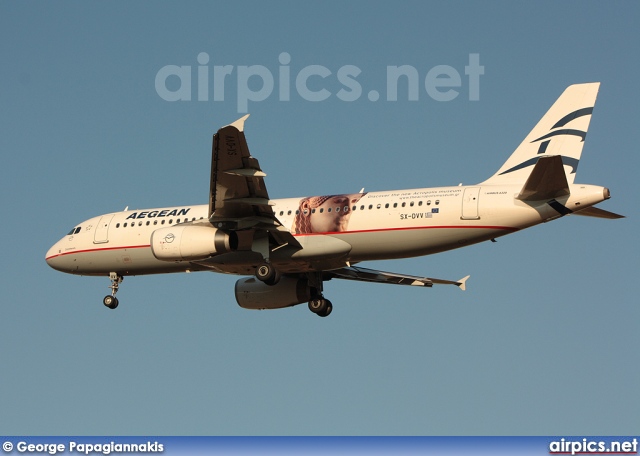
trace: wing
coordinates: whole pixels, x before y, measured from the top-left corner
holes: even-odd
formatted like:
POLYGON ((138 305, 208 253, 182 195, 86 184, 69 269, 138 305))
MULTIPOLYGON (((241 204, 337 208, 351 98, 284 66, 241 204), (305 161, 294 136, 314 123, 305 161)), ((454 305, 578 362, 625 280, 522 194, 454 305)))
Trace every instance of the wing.
POLYGON ((221 129, 213 136, 211 171, 211 179, 209 205, 209 217, 220 220, 237 219, 248 217, 264 217, 271 221, 275 216, 269 204, 269 197, 264 182, 265 173, 261 170, 258 161, 250 155, 243 130, 244 123, 248 115, 221 129))
POLYGON ((466 290, 466 281, 469 277, 469 275, 457 281, 446 280, 408 275, 387 272, 352 266, 330 271, 326 274, 333 278, 370 282, 417 286, 431 287, 435 284, 449 284, 458 286, 462 290, 466 290))
POLYGON ((297 247, 299 244, 286 228, 279 222, 274 213, 264 181, 265 173, 261 170, 258 160, 250 155, 244 133, 244 123, 250 115, 246 115, 229 125, 221 128, 213 137, 209 205, 209 220, 216 227, 231 230, 257 229, 267 231, 271 236, 271 240, 277 245, 289 244, 297 247))

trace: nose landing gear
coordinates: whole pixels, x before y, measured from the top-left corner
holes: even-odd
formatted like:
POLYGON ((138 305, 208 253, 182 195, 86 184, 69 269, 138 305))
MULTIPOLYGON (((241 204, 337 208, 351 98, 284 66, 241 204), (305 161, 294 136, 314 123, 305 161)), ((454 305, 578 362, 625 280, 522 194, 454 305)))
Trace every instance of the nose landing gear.
POLYGON ((115 296, 119 288, 119 284, 123 281, 123 276, 120 275, 112 271, 109 276, 111 283, 109 287, 112 291, 111 295, 105 296, 103 300, 103 304, 110 309, 114 309, 118 307, 119 303, 118 299, 115 296))

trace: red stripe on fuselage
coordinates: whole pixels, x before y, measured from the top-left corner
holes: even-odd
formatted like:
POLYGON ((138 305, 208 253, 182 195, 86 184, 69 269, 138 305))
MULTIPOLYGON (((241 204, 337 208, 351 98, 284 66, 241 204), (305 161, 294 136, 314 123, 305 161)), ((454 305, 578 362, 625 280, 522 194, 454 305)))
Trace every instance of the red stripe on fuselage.
POLYGON ((46 258, 45 260, 49 260, 55 258, 67 255, 81 253, 85 253, 101 251, 118 250, 134 249, 145 248, 149 248, 151 245, 140 245, 138 246, 125 246, 111 247, 90 249, 80 250, 76 250, 62 253, 51 256, 46 258))
POLYGON ((433 229, 489 229, 511 231, 518 231, 519 228, 500 226, 461 226, 458 225, 454 226, 434 226, 412 227, 404 227, 379 229, 344 231, 331 232, 311 233, 292 233, 294 237, 299 236, 328 235, 346 234, 367 233, 375 232, 398 231, 414 230, 433 229))
MULTIPOLYGON (((379 232, 415 230, 434 229, 489 229, 511 231, 518 231, 519 228, 500 226, 425 226, 421 227, 406 227, 378 229, 346 231, 313 233, 301 233, 293 234, 294 237, 301 236, 338 235, 379 232)), ((49 260, 58 257, 73 254, 95 252, 101 251, 149 248, 151 245, 139 245, 137 246, 130 246, 97 248, 93 249, 77 250, 57 254, 47 258, 44 260, 49 260)))

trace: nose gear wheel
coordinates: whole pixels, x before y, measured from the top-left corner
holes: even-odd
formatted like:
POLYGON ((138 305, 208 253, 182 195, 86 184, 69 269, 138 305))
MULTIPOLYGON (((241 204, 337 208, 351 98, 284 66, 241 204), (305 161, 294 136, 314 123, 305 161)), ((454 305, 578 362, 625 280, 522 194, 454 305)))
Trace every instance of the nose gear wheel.
POLYGON ((119 288, 119 284, 123 281, 123 276, 120 275, 112 271, 109 276, 112 284, 108 287, 112 290, 111 295, 105 296, 103 300, 103 304, 110 309, 114 309, 118 307, 119 303, 118 299, 116 298, 116 294, 119 288))

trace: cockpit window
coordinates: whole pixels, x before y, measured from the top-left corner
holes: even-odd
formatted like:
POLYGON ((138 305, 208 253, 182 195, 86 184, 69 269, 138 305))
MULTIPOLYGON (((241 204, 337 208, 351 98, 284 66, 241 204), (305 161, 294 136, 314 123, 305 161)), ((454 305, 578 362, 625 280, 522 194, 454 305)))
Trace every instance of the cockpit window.
POLYGON ((76 229, 76 227, 75 227, 66 235, 73 235, 76 229))
POLYGON ((81 227, 75 227, 67 234, 69 236, 80 233, 81 227))
POLYGON ((82 227, 77 227, 74 232, 74 234, 78 234, 80 232, 81 228, 82 227))

